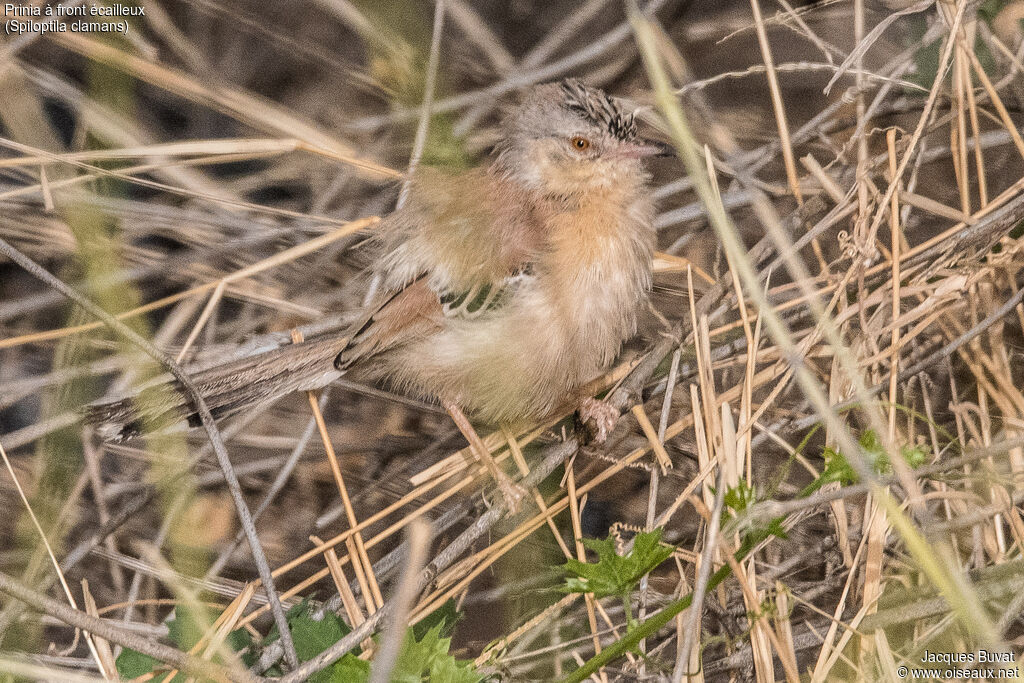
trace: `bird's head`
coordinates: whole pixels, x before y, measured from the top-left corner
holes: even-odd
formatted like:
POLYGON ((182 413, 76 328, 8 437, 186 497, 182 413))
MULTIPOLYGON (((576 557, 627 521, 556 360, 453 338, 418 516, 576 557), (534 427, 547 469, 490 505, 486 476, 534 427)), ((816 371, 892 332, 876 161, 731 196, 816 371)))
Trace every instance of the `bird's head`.
POLYGON ((645 157, 665 155, 669 150, 664 144, 646 140, 638 136, 634 116, 623 112, 619 105, 599 89, 587 86, 574 79, 535 86, 519 106, 509 112, 504 121, 503 138, 497 148, 499 155, 496 163, 502 172, 525 187, 545 194, 572 197, 599 191, 638 188, 648 179, 641 164, 645 157))

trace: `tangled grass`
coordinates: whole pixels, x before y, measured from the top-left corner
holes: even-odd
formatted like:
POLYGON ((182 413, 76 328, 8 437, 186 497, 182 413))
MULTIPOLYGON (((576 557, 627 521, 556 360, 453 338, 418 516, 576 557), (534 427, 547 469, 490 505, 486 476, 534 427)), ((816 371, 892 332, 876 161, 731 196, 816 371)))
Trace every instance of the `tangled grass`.
POLYGON ((189 676, 219 680, 387 680, 389 668, 434 680, 896 680, 915 668, 938 680, 972 668, 1015 671, 1023 625, 1024 381, 1024 165, 1019 1, 699 3, 659 0, 646 3, 355 2, 267 3, 147 0, 125 38, 79 34, 25 35, 0 47, 0 147, 0 442, 7 473, 0 477, 0 628, 0 677, 48 680, 189 676), (393 209, 404 171, 417 164, 470 165, 485 158, 500 108, 531 83, 575 75, 641 105, 645 124, 673 141, 680 155, 653 167, 659 250, 649 320, 612 369, 588 387, 624 413, 606 445, 579 445, 567 411, 525 433, 484 432, 484 443, 531 492, 523 510, 510 515, 442 409, 388 391, 341 381, 319 395, 295 396, 193 433, 170 430, 125 444, 105 444, 80 423, 81 406, 180 367, 208 365, 346 326, 360 310, 368 285, 362 244, 376 217, 393 209))

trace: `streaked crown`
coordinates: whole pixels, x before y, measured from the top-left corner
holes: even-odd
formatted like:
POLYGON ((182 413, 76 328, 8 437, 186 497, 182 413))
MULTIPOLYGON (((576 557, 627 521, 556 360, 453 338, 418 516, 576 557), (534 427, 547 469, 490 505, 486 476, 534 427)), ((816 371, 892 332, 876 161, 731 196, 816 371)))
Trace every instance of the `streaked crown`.
POLYGON ((624 114, 619 105, 602 90, 587 86, 575 79, 567 79, 558 84, 564 99, 563 104, 568 110, 577 114, 593 125, 606 129, 610 135, 620 140, 627 141, 635 139, 637 135, 637 127, 632 114, 624 114))

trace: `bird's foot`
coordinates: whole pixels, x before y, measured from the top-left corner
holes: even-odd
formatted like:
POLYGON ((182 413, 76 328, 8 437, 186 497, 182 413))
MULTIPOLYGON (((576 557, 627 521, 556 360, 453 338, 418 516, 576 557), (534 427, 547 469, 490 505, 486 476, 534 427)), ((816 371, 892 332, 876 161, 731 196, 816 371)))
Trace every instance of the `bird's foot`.
POLYGON ((614 429, 620 416, 619 411, 614 407, 605 401, 596 399, 592 397, 586 397, 581 403, 577 411, 580 422, 588 433, 593 443, 601 444, 605 442, 608 436, 614 429))
POLYGON ((502 471, 498 470, 498 474, 495 478, 510 515, 514 515, 518 513, 522 502, 527 493, 525 489, 514 481, 502 471))

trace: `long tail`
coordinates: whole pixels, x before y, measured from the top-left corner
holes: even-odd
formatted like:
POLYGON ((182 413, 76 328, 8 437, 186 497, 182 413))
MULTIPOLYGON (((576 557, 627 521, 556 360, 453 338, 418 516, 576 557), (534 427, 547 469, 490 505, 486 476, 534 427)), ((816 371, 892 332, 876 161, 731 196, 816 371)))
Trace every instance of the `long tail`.
MULTIPOLYGON (((191 378, 215 419, 270 402, 295 391, 319 389, 343 374, 334 368, 334 359, 346 345, 345 337, 329 337, 285 346, 198 372, 191 378)), ((146 431, 162 429, 185 419, 192 427, 200 424, 195 407, 177 382, 169 381, 158 385, 147 387, 135 395, 110 402, 90 404, 85 411, 85 420, 96 427, 98 433, 107 440, 119 441, 146 431)))

